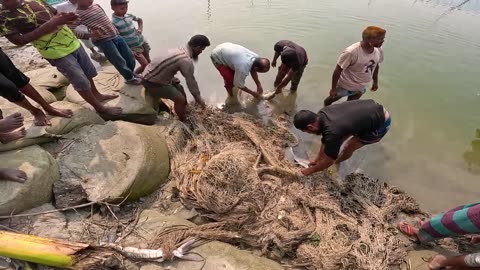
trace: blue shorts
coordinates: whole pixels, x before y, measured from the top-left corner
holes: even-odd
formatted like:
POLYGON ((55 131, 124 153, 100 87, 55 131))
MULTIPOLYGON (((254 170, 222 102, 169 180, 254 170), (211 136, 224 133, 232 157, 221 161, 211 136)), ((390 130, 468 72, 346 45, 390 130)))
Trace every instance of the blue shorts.
POLYGON ((365 94, 366 92, 366 88, 361 89, 363 90, 358 91, 348 90, 341 87, 337 87, 336 90, 336 97, 347 97, 359 94, 360 93, 365 94))
POLYGON ((385 121, 383 126, 372 132, 367 133, 363 134, 359 134, 355 136, 359 141, 365 145, 376 143, 382 139, 387 133, 390 128, 391 122, 391 117, 389 116, 385 121))
POLYGON ((58 71, 64 75, 69 81, 72 85, 76 91, 91 91, 91 85, 89 80, 97 76, 97 72, 95 68, 87 54, 81 45, 80 48, 68 55, 64 57, 57 59, 47 59, 50 64, 56 67, 58 71))

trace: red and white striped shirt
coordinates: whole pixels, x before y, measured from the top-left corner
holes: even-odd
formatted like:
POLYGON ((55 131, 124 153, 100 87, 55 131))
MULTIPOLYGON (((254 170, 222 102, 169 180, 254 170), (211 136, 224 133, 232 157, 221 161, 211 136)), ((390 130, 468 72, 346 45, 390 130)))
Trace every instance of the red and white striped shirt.
MULTIPOLYGON (((91 32, 97 29, 101 35, 94 40, 92 36, 92 41, 98 41, 115 38, 119 33, 115 26, 114 26, 105 12, 98 4, 94 4, 86 9, 77 8, 77 14, 79 17, 79 21, 78 21, 72 25, 68 24, 70 28, 74 28, 79 25, 85 25, 89 30, 91 32)), ((78 37, 80 38, 84 38, 88 39, 88 37, 78 37)))

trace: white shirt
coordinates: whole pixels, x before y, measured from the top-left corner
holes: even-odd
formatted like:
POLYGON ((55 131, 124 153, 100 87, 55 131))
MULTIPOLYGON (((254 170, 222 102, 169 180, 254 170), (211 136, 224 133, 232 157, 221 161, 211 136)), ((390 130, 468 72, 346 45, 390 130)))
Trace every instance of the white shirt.
POLYGON ((378 64, 382 63, 384 59, 383 48, 374 48, 374 52, 369 54, 363 50, 359 42, 358 42, 345 49, 338 59, 337 63, 343 70, 343 71, 339 80, 337 86, 350 91, 361 91, 367 87, 372 81, 374 71, 378 64))
POLYGON ((255 58, 258 58, 258 55, 242 46, 235 44, 227 42, 228 43, 223 43, 214 48, 211 54, 212 62, 216 65, 223 65, 227 66, 235 72, 234 77, 234 86, 241 88, 245 87, 245 81, 249 74, 255 58))

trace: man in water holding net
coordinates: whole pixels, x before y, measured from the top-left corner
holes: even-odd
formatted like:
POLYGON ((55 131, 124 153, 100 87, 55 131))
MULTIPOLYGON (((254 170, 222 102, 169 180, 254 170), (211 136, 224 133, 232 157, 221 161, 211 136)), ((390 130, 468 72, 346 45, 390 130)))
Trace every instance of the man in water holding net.
POLYGON ((309 175, 319 171, 323 171, 335 163, 338 164, 350 158, 355 151, 366 145, 379 142, 386 134, 390 128, 391 120, 390 116, 383 106, 372 100, 358 100, 326 107, 316 113, 306 110, 302 110, 297 113, 294 118, 294 126, 301 131, 322 136, 322 145, 316 159, 310 162, 309 167, 301 170, 303 175, 309 175), (341 152, 342 145, 344 146, 341 152))

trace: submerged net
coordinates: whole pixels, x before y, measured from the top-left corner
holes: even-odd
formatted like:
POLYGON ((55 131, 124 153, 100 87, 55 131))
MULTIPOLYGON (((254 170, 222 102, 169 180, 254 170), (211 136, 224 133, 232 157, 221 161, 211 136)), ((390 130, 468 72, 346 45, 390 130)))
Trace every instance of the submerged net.
MULTIPOLYGON (((284 148, 297 143, 295 136, 287 129, 288 121, 272 120, 267 124, 246 114, 229 114, 216 110, 205 110, 192 115, 191 122, 194 128, 185 148, 174 150, 171 176, 179 191, 179 196, 186 207, 195 209, 214 222, 192 228, 185 228, 175 236, 174 244, 190 236, 225 241, 247 247, 259 248, 266 256, 291 265, 301 265, 311 269, 386 269, 401 262, 406 255, 404 244, 397 236, 390 222, 401 212, 416 212, 419 206, 413 199, 396 189, 361 174, 350 174, 341 184, 323 172, 307 177, 299 175, 298 168, 284 157, 284 148)), ((173 237, 175 229, 160 236, 162 244, 173 237)))

